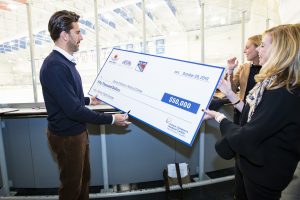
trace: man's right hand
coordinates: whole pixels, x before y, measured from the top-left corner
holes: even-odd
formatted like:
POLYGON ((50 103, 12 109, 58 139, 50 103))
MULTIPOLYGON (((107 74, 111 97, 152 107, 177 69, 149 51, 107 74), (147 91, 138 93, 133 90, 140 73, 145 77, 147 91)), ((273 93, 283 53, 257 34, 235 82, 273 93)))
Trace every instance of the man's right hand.
POLYGON ((127 122, 128 116, 127 114, 126 114, 114 114, 114 125, 121 126, 126 126, 130 124, 132 123, 128 121, 127 122))

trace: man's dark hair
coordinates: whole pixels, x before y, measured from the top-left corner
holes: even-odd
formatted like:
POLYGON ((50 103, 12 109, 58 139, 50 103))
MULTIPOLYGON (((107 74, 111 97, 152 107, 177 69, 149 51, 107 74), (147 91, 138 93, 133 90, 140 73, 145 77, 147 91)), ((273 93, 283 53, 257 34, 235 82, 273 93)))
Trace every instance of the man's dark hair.
POLYGON ((53 14, 50 19, 48 25, 48 30, 52 39, 54 42, 60 37, 60 33, 63 31, 69 33, 72 28, 73 28, 72 23, 74 22, 78 22, 80 16, 73 12, 65 10, 61 10, 63 11, 58 11, 53 14))

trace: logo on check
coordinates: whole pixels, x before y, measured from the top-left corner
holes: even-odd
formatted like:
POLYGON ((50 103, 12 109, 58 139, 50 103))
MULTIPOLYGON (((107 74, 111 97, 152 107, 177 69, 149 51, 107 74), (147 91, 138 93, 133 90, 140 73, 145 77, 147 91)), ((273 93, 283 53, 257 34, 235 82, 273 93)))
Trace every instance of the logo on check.
POLYGON ((135 69, 136 71, 143 72, 147 64, 147 62, 143 61, 139 61, 135 69))

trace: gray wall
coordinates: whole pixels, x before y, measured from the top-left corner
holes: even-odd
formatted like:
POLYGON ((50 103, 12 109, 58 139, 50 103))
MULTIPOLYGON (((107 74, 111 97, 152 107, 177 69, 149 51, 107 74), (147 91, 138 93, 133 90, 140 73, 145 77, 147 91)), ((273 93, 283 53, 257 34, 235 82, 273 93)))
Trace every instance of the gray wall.
MULTIPOLYGON (((113 126, 105 126, 105 135, 106 133, 109 184, 133 183, 160 180, 162 179, 162 171, 169 163, 180 162, 188 162, 192 175, 198 174, 199 158, 199 132, 191 148, 190 147, 175 140, 168 136, 133 119, 131 125, 125 129, 113 126)), ((3 135, 9 178, 12 182, 12 187, 21 188, 50 188, 59 186, 58 171, 56 162, 48 145, 45 131, 47 123, 46 117, 20 117, 16 118, 8 118, 4 119, 3 135)), ((205 128, 205 172, 213 171, 233 166, 233 161, 226 161, 220 158, 216 153, 214 149, 214 144, 219 137, 218 124, 212 121, 206 123, 205 128)), ((92 174, 91 185, 103 185, 100 127, 97 125, 89 125, 88 128, 90 135, 90 155, 92 174)))

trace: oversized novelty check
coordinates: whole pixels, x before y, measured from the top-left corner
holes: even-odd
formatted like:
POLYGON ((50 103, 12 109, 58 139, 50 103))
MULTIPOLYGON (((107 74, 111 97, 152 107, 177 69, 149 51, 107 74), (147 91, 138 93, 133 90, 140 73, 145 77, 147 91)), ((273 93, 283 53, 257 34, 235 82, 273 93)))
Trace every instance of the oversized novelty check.
POLYGON ((186 144, 191 145, 200 127, 204 114, 201 110, 207 108, 212 98, 218 83, 225 68, 158 56, 117 49, 113 49, 102 68, 92 86, 89 92, 90 95, 95 96, 102 101, 112 106, 125 112, 130 111, 130 116, 135 118, 186 144))

